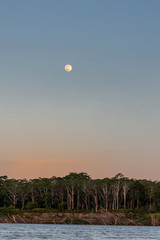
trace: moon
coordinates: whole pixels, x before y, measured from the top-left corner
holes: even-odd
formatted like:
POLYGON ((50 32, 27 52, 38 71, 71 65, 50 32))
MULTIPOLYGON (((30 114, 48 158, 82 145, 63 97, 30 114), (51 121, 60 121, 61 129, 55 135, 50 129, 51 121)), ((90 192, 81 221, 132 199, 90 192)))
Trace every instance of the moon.
POLYGON ((69 64, 67 64, 64 69, 66 70, 64 71, 70 72, 72 70, 72 66, 69 64))

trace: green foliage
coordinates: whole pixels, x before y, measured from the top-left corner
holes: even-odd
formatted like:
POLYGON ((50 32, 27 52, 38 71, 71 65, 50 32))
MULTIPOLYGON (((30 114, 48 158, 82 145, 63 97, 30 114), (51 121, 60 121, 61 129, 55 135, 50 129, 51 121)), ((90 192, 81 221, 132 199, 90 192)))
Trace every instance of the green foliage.
POLYGON ((21 210, 17 209, 14 208, 10 206, 11 207, 5 208, 7 207, 1 207, 0 210, 0 217, 11 215, 13 215, 17 214, 21 215, 21 210))
POLYGON ((32 212, 43 213, 50 212, 51 210, 44 208, 34 208, 33 207, 32 212))
POLYGON ((38 203, 36 202, 31 202, 29 201, 26 206, 26 209, 31 210, 38 207, 38 203))
POLYGON ((160 212, 160 182, 156 181, 129 179, 119 172, 114 178, 93 179, 85 172, 79 173, 73 172, 62 178, 58 177, 31 179, 31 180, 22 179, 20 180, 13 179, 9 179, 5 176, 0 176, 0 213, 1 215, 13 212, 18 208, 22 210, 25 209, 28 211, 47 212, 51 211, 56 212, 84 213, 93 212, 105 212, 109 211, 127 214, 131 212, 140 216, 152 213, 160 212))
POLYGON ((65 224, 71 224, 72 220, 71 222, 71 218, 67 217, 65 220, 65 224))
POLYGON ((0 209, 0 216, 2 217, 3 216, 7 216, 10 212, 8 208, 2 207, 0 209))
POLYGON ((86 224, 89 224, 89 222, 87 221, 74 216, 70 217, 68 217, 65 219, 65 223, 68 224, 84 224, 82 225, 86 224))
POLYGON ((63 200, 59 205, 59 209, 60 211, 64 211, 67 207, 67 202, 63 202, 63 200))
POLYGON ((86 225, 84 224, 89 224, 89 222, 85 220, 81 219, 77 217, 73 217, 72 220, 72 224, 81 224, 86 225))

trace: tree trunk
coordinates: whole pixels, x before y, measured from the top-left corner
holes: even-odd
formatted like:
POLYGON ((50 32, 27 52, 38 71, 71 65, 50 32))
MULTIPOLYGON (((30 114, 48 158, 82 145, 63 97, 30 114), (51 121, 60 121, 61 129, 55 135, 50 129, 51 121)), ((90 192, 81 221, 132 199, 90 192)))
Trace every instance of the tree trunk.
POLYGON ((119 193, 118 191, 116 199, 117 203, 117 211, 119 208, 119 193))
POLYGON ((22 199, 22 209, 21 207, 22 211, 24 209, 24 205, 25 201, 23 197, 22 199))
POLYGON ((126 193, 125 189, 123 194, 124 198, 124 208, 126 208, 126 193))
POLYGON ((79 189, 77 192, 77 209, 79 209, 80 202, 79 189))
POLYGON ((72 199, 71 201, 71 196, 68 189, 67 190, 67 209, 70 210, 71 210, 71 205, 72 199))
POLYGON ((13 205, 14 209, 16 205, 16 197, 17 196, 13 195, 13 205))
POLYGON ((108 210, 108 198, 106 196, 106 205, 105 206, 107 212, 108 210))
POLYGON ((34 191, 35 190, 31 189, 31 198, 32 202, 36 202, 34 200, 34 191))
POLYGON ((74 208, 74 187, 72 185, 72 211, 74 208))
POLYGON ((151 199, 151 195, 150 197, 150 211, 152 210, 152 206, 151 199))

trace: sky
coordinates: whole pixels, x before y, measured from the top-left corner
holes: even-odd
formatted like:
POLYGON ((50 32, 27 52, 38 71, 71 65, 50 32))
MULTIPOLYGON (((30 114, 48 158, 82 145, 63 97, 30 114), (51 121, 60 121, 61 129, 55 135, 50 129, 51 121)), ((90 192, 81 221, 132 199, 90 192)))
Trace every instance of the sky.
POLYGON ((160 180, 159 172, 160 166, 160 69, 160 0, 136 0, 132 1, 124 0, 83 0, 79 1, 71 0, 66 1, 62 0, 14 0, 0 0, 0 166, 0 176, 6 175, 11 178, 36 178, 41 177, 64 176, 71 172, 86 172, 93 178, 113 177, 120 172, 130 178, 160 180), (73 68, 69 73, 64 70, 65 64, 71 64, 73 68))

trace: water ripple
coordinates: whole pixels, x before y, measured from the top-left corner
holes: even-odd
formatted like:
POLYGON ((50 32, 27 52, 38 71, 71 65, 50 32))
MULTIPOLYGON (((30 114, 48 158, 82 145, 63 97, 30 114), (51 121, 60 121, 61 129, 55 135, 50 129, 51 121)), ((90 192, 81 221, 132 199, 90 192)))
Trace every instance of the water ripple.
POLYGON ((152 239, 156 240, 160 240, 160 227, 133 226, 108 226, 86 225, 60 225, 38 224, 0 224, 0 240, 58 240, 75 240, 79 239, 84 240, 99 240, 114 239, 121 240, 119 239, 132 240, 148 240, 152 239))

